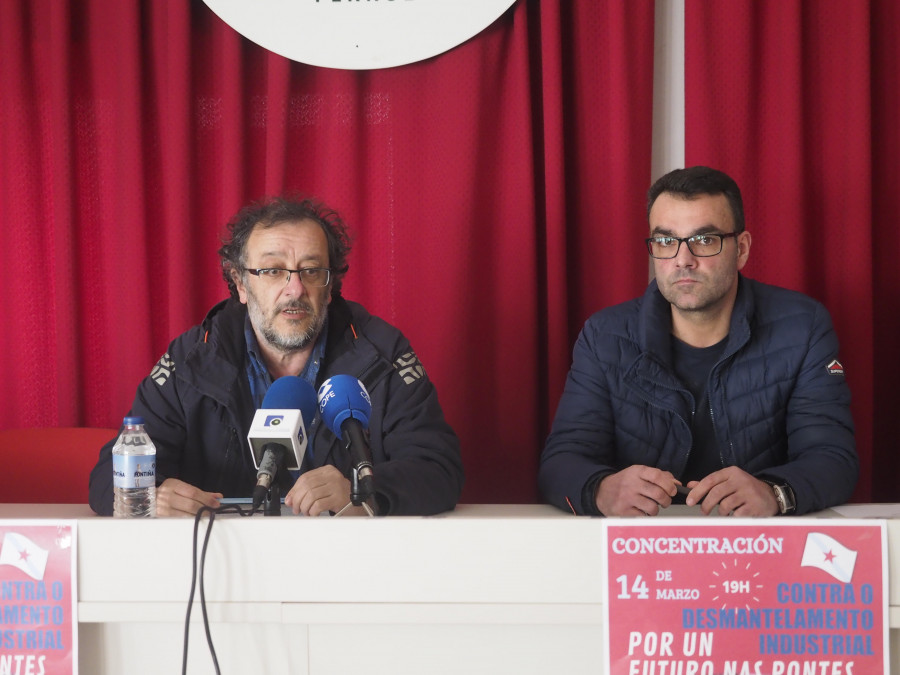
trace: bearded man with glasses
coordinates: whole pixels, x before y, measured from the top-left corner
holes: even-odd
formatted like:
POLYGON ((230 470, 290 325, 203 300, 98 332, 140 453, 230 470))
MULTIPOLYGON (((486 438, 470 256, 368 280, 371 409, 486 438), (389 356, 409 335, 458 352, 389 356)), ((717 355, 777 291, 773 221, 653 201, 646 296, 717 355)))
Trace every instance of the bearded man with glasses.
POLYGON ((551 503, 576 513, 615 516, 652 516, 675 501, 700 506, 702 513, 753 517, 807 513, 845 502, 853 492, 859 471, 848 389, 830 316, 822 304, 800 293, 751 280, 739 273, 749 258, 752 236, 745 230, 742 197, 736 182, 723 172, 700 166, 672 171, 658 180, 647 193, 650 236, 646 241, 655 276, 642 297, 598 312, 587 321, 574 347, 573 362, 541 460, 539 479, 542 492, 551 503))
MULTIPOLYGON (((428 515, 454 508, 462 489, 463 473, 458 439, 444 418, 435 389, 403 333, 340 295, 350 244, 344 223, 336 213, 311 200, 276 198, 247 206, 228 224, 229 236, 219 251, 223 274, 231 297, 213 307, 202 323, 177 338, 140 386, 129 416, 141 416, 157 450, 157 515, 194 515, 202 506, 217 507, 223 497, 251 497, 257 476, 247 441, 249 426, 272 381, 286 375, 300 376, 316 388, 335 374, 352 375, 365 384, 372 402, 369 442, 376 474, 374 498, 379 514, 428 515)), ((317 417, 305 421, 309 445, 298 476, 280 470, 276 476, 288 507, 307 516, 343 510, 351 501, 349 450, 317 417)), ((113 503, 111 440, 103 449, 90 477, 90 504, 96 513, 110 515, 113 503)), ((345 512, 363 514, 360 506, 345 512)))

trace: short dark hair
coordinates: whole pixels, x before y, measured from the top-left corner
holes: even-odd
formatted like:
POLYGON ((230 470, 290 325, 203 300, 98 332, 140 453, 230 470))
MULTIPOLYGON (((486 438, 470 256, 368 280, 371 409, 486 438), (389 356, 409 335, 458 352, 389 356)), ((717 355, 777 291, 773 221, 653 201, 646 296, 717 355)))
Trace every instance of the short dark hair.
POLYGON ((736 233, 744 232, 745 226, 743 204, 740 190, 736 182, 724 172, 704 166, 695 166, 671 171, 660 178, 652 185, 648 192, 647 214, 648 220, 651 209, 657 198, 664 193, 670 193, 689 199, 702 195, 724 195, 728 202, 733 216, 736 233))
POLYGON ((228 286, 231 298, 239 298, 235 283, 231 275, 232 269, 243 275, 246 262, 246 245, 251 233, 257 226, 267 228, 284 223, 311 220, 320 225, 328 242, 329 265, 332 271, 331 293, 332 297, 340 296, 343 278, 349 268, 347 258, 352 244, 345 224, 337 212, 310 198, 287 196, 276 196, 262 199, 243 208, 226 224, 228 234, 218 252, 221 263, 223 276, 228 286))

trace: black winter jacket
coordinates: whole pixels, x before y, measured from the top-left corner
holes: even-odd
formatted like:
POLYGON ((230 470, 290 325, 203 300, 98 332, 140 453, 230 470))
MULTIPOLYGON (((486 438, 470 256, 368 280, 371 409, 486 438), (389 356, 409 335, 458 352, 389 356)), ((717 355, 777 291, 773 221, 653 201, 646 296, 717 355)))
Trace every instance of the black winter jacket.
MULTIPOLYGON (((157 450, 157 484, 172 476, 207 491, 223 493, 227 497, 249 497, 256 483, 256 473, 246 437, 255 412, 246 371, 245 323, 246 307, 235 300, 226 300, 213 307, 201 325, 192 328, 171 343, 168 351, 139 386, 130 415, 141 416, 157 450)), ((364 382, 371 396, 370 443, 375 469, 376 498, 382 514, 427 515, 453 509, 464 484, 458 438, 445 420, 435 390, 406 338, 395 328, 360 307, 337 296, 329 305, 328 339, 316 386, 335 374, 350 374, 364 382)), ((350 465, 349 455, 331 431, 319 421, 318 415, 308 431, 314 450, 313 468, 331 463, 348 476, 350 465)), ((105 516, 112 514, 112 440, 101 449, 99 460, 90 477, 89 503, 94 511, 105 516)), ((291 488, 294 479, 285 471, 280 477, 283 495, 291 488)))
POLYGON ((818 302, 802 294, 741 277, 726 345, 707 382, 711 410, 695 411, 693 397, 675 375, 671 361, 671 308, 653 280, 642 297, 601 311, 589 318, 575 345, 572 364, 551 432, 540 460, 539 481, 542 494, 556 506, 579 513, 597 514, 590 488, 601 476, 638 464, 658 467, 681 479, 692 446, 691 421, 693 414, 711 414, 723 466, 736 465, 752 475, 790 484, 796 496, 796 514, 819 510, 848 501, 859 476, 849 392, 838 356, 838 342, 828 311, 818 302))

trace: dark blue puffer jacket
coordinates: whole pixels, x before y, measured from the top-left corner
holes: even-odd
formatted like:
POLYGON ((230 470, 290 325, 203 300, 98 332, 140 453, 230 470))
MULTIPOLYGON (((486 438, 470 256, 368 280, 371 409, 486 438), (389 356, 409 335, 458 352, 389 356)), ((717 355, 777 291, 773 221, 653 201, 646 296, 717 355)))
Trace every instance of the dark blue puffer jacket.
MULTIPOLYGON (((838 341, 828 312, 818 301, 799 293, 741 277, 724 353, 712 370, 707 384, 715 433, 724 467, 735 465, 753 475, 788 483, 795 492, 798 515, 846 502, 854 489, 859 471, 850 409, 850 394, 838 356, 838 341)), ((686 466, 692 443, 690 422, 694 406, 693 397, 674 374, 671 362, 671 308, 653 280, 642 297, 601 311, 589 318, 575 345, 572 365, 541 460, 539 478, 542 494, 557 507, 582 513, 597 513, 590 490, 599 477, 636 464, 655 466, 680 477, 686 466)))

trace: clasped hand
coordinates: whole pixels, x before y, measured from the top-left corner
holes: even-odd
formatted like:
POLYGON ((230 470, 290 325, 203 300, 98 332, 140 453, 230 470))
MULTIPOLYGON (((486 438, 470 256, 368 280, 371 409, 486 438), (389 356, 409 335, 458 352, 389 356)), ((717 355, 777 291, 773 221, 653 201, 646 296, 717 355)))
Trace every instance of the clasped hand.
MULTIPOLYGON (((598 485, 595 494, 595 502, 600 512, 607 516, 654 516, 659 514, 660 509, 669 507, 680 483, 670 472, 643 465, 633 465, 602 479, 598 485)), ((709 515, 716 509, 719 515, 751 517, 770 516, 778 513, 778 506, 771 486, 733 465, 708 475, 700 481, 689 481, 687 487, 691 490, 686 497, 687 506, 699 505, 703 515, 709 515)))

